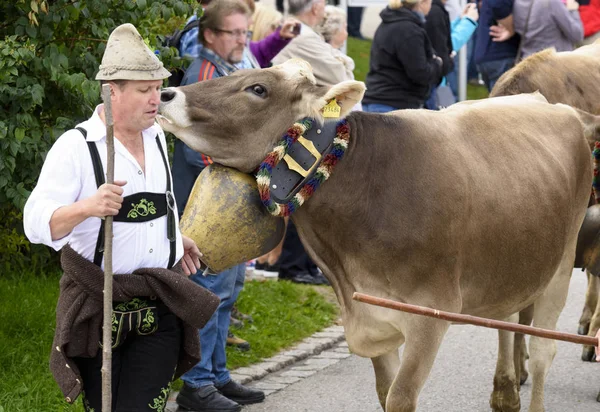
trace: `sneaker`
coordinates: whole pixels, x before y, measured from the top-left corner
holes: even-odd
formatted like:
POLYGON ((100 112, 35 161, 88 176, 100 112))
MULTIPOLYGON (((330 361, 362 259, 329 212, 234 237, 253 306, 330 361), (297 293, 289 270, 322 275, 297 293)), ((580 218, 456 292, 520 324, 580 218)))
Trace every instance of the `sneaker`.
POLYGON ((227 346, 233 346, 242 351, 248 351, 250 348, 250 344, 246 341, 236 336, 230 331, 228 331, 228 335, 226 341, 227 346))
POLYGON ((276 264, 272 265, 267 264, 263 270, 263 275, 265 278, 269 278, 273 279, 278 277, 279 273, 279 265, 276 264))
POLYGON ((218 389, 224 396, 240 405, 245 405, 259 403, 265 399, 265 395, 262 391, 244 386, 232 380, 231 379, 228 383, 218 389))
POLYGON ((199 388, 192 388, 185 384, 176 398, 177 405, 186 410, 192 410, 206 412, 238 412, 242 410, 240 404, 225 396, 220 392, 213 385, 203 386, 199 388))

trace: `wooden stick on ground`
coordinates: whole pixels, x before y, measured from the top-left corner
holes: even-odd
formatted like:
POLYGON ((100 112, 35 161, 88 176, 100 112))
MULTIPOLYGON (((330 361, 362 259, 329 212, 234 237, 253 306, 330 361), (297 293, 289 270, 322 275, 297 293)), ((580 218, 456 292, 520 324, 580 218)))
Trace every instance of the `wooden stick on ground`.
MULTIPOLYGON (((106 216, 105 221, 104 264, 104 279, 103 328, 103 342, 102 359, 103 359, 101 371, 102 379, 102 411, 111 411, 112 396, 111 387, 112 351, 112 306, 113 284, 112 254, 113 220, 113 216, 106 216)), ((114 180, 114 159, 115 153, 114 148, 113 121, 111 101, 111 92, 110 85, 106 84, 102 86, 102 97, 104 104, 104 108, 106 127, 107 155, 107 184, 113 184, 114 180)))
POLYGON ((353 295, 353 299, 362 302, 401 311, 440 319, 459 323, 463 323, 520 333, 545 338, 593 346, 597 347, 600 346, 600 340, 595 337, 578 335, 539 328, 508 322, 494 320, 468 315, 459 314, 437 310, 426 307, 402 303, 395 301, 376 297, 356 292, 353 295))

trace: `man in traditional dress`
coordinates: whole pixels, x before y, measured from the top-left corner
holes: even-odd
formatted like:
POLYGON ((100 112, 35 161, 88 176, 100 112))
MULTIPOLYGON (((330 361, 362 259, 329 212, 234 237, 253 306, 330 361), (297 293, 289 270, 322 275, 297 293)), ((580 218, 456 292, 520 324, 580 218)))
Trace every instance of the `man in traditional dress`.
POLYGON ((31 242, 42 243, 62 252, 61 262, 64 273, 60 283, 56 331, 51 355, 50 368, 67 401, 72 403, 82 391, 86 411, 100 411, 102 402, 101 368, 102 364, 101 333, 103 306, 104 216, 113 216, 113 263, 114 279, 112 330, 112 411, 164 411, 171 381, 199 362, 200 354, 197 330, 207 322, 218 305, 218 298, 186 278, 200 267, 200 253, 194 242, 180 234, 164 133, 155 122, 163 82, 170 74, 145 43, 133 25, 124 23, 111 33, 96 79, 110 85, 115 144, 115 183, 104 183, 107 164, 106 115, 104 105, 97 106, 90 118, 59 137, 48 153, 37 184, 26 204, 24 212, 24 231, 31 242))

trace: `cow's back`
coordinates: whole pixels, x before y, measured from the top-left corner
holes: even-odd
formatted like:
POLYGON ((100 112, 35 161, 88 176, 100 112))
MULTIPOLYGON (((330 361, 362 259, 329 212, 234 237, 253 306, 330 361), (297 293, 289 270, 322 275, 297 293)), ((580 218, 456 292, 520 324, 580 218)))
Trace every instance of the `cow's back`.
POLYGON ((553 49, 547 49, 529 57, 507 72, 500 78, 490 93, 490 97, 513 95, 524 93, 532 93, 538 91, 551 103, 564 103, 591 113, 600 114, 600 64, 600 43, 595 43, 570 52, 557 52, 553 49))
POLYGON ((493 317, 507 316, 541 292, 540 282, 548 282, 562 258, 566 243, 576 235, 582 215, 573 211, 580 206, 585 210, 591 184, 590 154, 574 110, 563 106, 552 106, 529 97, 517 96, 460 105, 441 112, 402 111, 387 115, 360 113, 351 115, 352 140, 348 152, 327 183, 297 213, 301 234, 317 262, 347 276, 333 285, 347 291, 356 290, 405 301, 415 301, 414 296, 424 291, 441 294, 422 298, 443 301, 444 292, 458 287, 462 292, 463 312, 493 317), (537 273, 544 279, 532 277, 531 282, 516 282, 524 273, 537 273), (380 274, 366 278, 360 275, 364 272, 380 274), (338 246, 341 254, 329 245, 338 246), (443 274, 440 267, 448 268, 443 274))

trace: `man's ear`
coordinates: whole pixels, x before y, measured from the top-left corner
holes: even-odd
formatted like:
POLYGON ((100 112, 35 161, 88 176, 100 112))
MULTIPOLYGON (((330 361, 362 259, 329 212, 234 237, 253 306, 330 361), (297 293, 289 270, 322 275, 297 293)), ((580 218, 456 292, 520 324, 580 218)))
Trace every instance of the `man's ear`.
POLYGON ((366 88, 365 84, 363 82, 353 81, 345 81, 331 87, 317 103, 321 106, 314 109, 320 110, 335 97, 337 104, 341 107, 340 118, 344 118, 357 103, 361 101, 365 92, 366 88))
POLYGON ((210 29, 204 29, 203 31, 203 35, 204 39, 209 45, 214 43, 216 35, 216 33, 210 29))

